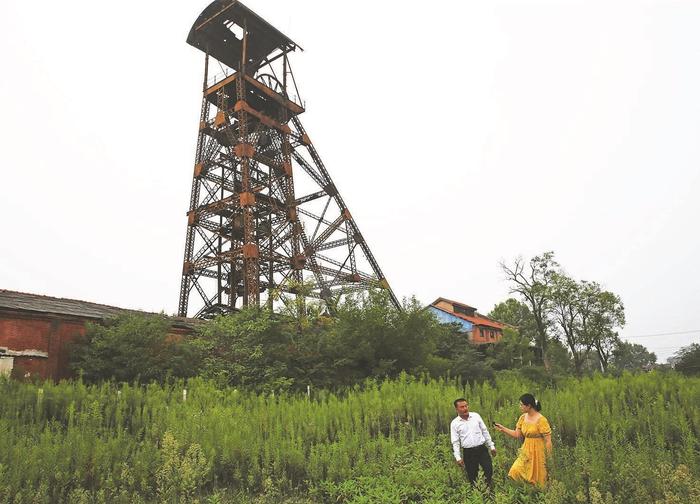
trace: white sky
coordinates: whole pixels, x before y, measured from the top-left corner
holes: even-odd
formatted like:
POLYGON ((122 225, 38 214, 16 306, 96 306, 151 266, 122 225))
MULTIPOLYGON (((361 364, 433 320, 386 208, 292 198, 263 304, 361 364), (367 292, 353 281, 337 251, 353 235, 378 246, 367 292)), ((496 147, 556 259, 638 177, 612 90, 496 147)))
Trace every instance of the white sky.
MULTIPOLYGON (((486 313, 508 293, 497 261, 551 250, 572 277, 598 281, 624 299, 628 323, 621 335, 654 351, 662 362, 681 346, 700 341, 700 332, 639 338, 643 335, 700 330, 700 242, 698 235, 700 172, 700 2, 691 0, 479 1, 369 1, 249 0, 245 3, 306 49, 292 56, 292 64, 307 111, 301 119, 398 297, 415 294, 424 304, 441 295, 466 302, 486 313)), ((123 0, 119 2, 3 0, 0 4, 0 171, 0 288, 72 298, 152 311, 176 312, 201 95, 203 55, 184 42, 191 25, 209 1, 123 0)))

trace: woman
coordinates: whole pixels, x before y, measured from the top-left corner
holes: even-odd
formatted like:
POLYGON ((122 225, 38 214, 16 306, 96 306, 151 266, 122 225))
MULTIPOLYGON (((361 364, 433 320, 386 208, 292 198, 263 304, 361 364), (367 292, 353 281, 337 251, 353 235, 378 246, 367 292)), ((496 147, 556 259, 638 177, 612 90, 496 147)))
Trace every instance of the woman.
POLYGON ((524 436, 525 440, 520 450, 519 455, 508 473, 509 477, 515 480, 523 480, 539 486, 544 486, 547 475, 545 463, 545 451, 547 456, 551 455, 552 450, 551 429, 548 420, 539 413, 541 406, 532 394, 527 393, 520 397, 520 409, 522 413, 513 431, 495 422, 495 429, 517 439, 524 436))

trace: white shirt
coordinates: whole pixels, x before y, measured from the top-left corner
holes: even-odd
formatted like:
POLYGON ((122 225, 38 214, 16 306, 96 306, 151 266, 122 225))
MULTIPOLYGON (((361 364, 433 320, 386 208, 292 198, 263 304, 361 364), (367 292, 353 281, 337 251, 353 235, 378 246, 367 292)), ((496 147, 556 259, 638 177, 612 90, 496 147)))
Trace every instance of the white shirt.
POLYGON ((453 450, 456 460, 462 460, 461 448, 470 448, 482 445, 486 443, 489 449, 493 450, 495 446, 491 438, 487 428, 480 415, 473 412, 469 412, 468 418, 465 420, 458 416, 450 423, 451 441, 453 446, 453 450))

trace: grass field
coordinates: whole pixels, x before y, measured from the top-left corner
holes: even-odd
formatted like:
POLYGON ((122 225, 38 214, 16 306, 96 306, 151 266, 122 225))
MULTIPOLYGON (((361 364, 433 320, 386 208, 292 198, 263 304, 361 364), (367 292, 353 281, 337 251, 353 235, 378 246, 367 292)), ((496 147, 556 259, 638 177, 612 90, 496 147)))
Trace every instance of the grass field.
POLYGON ((472 409, 488 420, 513 426, 518 416, 517 398, 525 392, 535 392, 553 428, 555 453, 548 486, 542 493, 509 482, 505 476, 520 443, 493 431, 499 452, 494 460, 496 486, 492 502, 700 503, 700 445, 700 379, 653 373, 617 378, 598 377, 563 381, 553 388, 541 389, 513 374, 501 374, 494 384, 463 386, 447 381, 401 379, 378 383, 370 382, 338 395, 317 391, 307 396, 258 396, 231 389, 221 390, 207 382, 197 379, 168 386, 86 385, 78 382, 31 384, 0 380, 0 503, 85 502, 125 503, 140 502, 437 503, 482 502, 482 490, 472 490, 453 461, 447 430, 454 413, 452 399, 466 395, 472 409))

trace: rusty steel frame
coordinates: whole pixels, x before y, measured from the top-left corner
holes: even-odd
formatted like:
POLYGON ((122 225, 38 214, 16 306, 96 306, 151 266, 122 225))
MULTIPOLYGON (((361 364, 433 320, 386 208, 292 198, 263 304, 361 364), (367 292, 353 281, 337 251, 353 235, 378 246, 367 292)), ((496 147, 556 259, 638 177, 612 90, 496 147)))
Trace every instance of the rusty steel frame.
POLYGON ((243 306, 259 306, 263 303, 272 310, 276 302, 294 302, 302 309, 306 297, 329 299, 343 294, 377 287, 386 289, 395 307, 400 305, 298 116, 304 112, 287 56, 298 46, 239 2, 231 0, 216 0, 199 16, 187 41, 205 52, 203 95, 190 200, 178 314, 205 318, 232 311, 243 306), (210 82, 210 60, 231 69, 223 77, 210 82), (243 32, 240 39, 232 35, 234 26, 243 32), (198 295, 198 302, 190 302, 193 291, 198 295))

